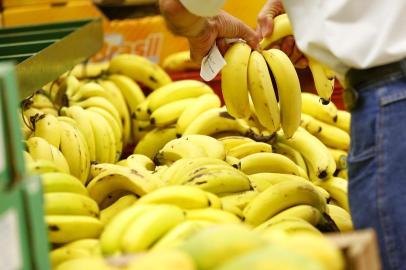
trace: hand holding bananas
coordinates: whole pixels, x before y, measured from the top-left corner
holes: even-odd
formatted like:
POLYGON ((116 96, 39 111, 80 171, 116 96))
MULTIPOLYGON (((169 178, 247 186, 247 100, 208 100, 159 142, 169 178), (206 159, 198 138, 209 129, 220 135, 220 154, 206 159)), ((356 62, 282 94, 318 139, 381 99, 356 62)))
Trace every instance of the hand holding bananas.
POLYGON ((221 51, 225 51, 226 44, 222 38, 243 38, 253 48, 257 47, 259 42, 259 38, 255 31, 238 19, 225 12, 221 11, 218 15, 208 18, 198 16, 191 13, 177 0, 161 0, 159 1, 161 12, 165 18, 168 27, 176 34, 187 37, 189 41, 192 61, 193 60, 200 63, 202 59, 209 51, 216 40, 219 40, 218 45, 221 51))
MULTIPOLYGON (((274 20, 279 20, 274 17, 285 13, 283 5, 280 0, 268 0, 260 12, 258 16, 258 26, 257 31, 261 38, 271 38, 274 31, 274 20)), ((296 68, 306 68, 308 64, 307 60, 302 53, 297 47, 294 39, 292 35, 290 35, 278 41, 276 39, 272 41, 272 48, 280 49, 286 53, 296 68)))

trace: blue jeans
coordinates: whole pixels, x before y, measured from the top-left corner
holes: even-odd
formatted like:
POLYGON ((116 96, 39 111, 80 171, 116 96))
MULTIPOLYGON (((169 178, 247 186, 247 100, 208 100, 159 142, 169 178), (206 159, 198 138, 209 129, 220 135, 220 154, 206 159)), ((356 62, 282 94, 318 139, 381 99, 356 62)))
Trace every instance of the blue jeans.
POLYGON ((354 225, 356 229, 369 228, 374 228, 378 235, 381 258, 384 270, 406 270, 406 65, 403 72, 393 76, 384 81, 366 86, 357 90, 359 97, 358 105, 351 113, 352 117, 351 128, 351 147, 348 159, 349 167, 349 199, 354 225))

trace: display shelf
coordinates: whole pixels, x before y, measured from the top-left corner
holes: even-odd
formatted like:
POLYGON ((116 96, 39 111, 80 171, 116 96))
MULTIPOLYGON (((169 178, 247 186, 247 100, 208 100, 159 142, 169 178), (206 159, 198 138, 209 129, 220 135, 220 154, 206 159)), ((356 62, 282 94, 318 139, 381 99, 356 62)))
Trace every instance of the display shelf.
POLYGON ((15 69, 19 85, 19 91, 20 97, 28 96, 41 87, 51 81, 55 79, 79 63, 84 61, 101 49, 103 42, 102 19, 96 19, 94 20, 84 20, 60 23, 10 28, 0 29, 0 61, 13 61, 17 64, 15 69))

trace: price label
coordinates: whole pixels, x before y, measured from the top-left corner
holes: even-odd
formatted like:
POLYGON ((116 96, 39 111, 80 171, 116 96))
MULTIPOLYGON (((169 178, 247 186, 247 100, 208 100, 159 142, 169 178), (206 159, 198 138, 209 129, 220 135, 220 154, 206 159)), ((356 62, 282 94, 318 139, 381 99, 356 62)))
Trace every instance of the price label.
POLYGON ((213 80, 216 76, 226 64, 225 60, 221 54, 216 44, 215 43, 209 52, 203 59, 201 64, 201 68, 200 75, 205 81, 209 81, 213 80))

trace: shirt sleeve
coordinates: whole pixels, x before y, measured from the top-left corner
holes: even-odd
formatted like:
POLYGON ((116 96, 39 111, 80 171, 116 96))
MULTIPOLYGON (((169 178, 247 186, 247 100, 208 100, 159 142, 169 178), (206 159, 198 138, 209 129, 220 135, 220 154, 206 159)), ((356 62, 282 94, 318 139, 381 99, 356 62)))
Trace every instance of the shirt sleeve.
POLYGON ((180 0, 180 1, 185 8, 190 12, 198 16, 205 17, 209 17, 217 15, 221 9, 224 4, 225 0, 180 0))

